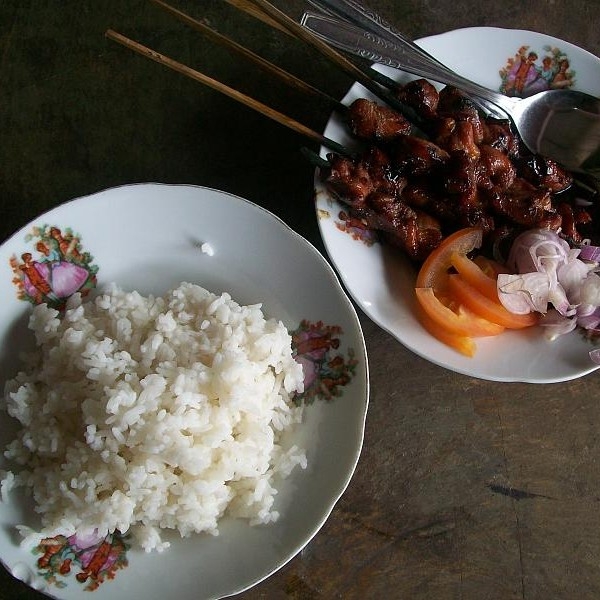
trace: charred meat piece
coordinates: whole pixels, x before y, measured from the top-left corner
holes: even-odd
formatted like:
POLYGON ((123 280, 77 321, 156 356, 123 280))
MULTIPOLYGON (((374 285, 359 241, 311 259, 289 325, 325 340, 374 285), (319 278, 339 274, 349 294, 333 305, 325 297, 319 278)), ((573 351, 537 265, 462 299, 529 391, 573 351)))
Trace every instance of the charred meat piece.
POLYGON ((402 115, 390 108, 360 97, 352 103, 348 110, 347 119, 350 130, 359 139, 376 143, 388 143, 401 136, 409 134, 412 127, 409 121, 402 115))
POLYGON ((436 140, 439 144, 443 146, 443 141, 451 136, 454 132, 456 128, 456 120, 448 115, 444 117, 436 117, 430 121, 427 130, 428 134, 431 139, 436 140))
POLYGON ((435 219, 423 212, 417 210, 417 216, 416 220, 409 221, 405 226, 403 232, 402 246, 409 256, 416 261, 423 261, 440 243, 443 237, 439 225, 435 219))
POLYGON ((453 86, 447 84, 439 93, 439 98, 437 110, 438 114, 444 114, 459 115, 465 118, 478 118, 479 114, 479 110, 472 100, 464 92, 453 86))
POLYGON ((368 195, 374 190, 375 186, 368 169, 363 162, 357 162, 345 157, 333 154, 329 154, 328 158, 330 166, 324 179, 324 181, 330 191, 344 203, 351 205, 363 203, 368 195))
POLYGON ((444 181, 445 189, 451 194, 465 194, 475 191, 477 187, 476 168, 477 163, 469 158, 468 154, 460 153, 454 153, 447 162, 444 177, 444 181))
POLYGON ((480 143, 483 139, 483 126, 481 117, 478 109, 471 99, 458 89, 452 86, 446 86, 439 92, 438 117, 451 117, 458 121, 467 121, 472 124, 474 131, 476 143, 480 143))
POLYGON ((483 195, 478 186, 478 162, 471 161, 465 154, 456 154, 449 160, 445 181, 456 216, 456 227, 481 227, 485 232, 494 229, 494 219, 489 207, 487 197, 483 195))
POLYGON ((478 187, 489 190, 502 191, 510 187, 514 182, 516 175, 516 170, 508 155, 492 146, 482 144, 480 147, 480 157, 476 169, 476 175, 478 187))
POLYGON ((343 203, 351 205, 364 202, 369 195, 376 190, 398 195, 405 185, 406 181, 392 170, 389 159, 383 151, 375 147, 371 147, 360 159, 355 160, 334 154, 327 155, 331 167, 324 173, 324 181, 327 186, 343 203))
MULTIPOLYGON (((482 197, 477 188, 475 179, 473 163, 469 161, 463 156, 450 158, 449 164, 456 163, 456 177, 464 176, 464 181, 446 187, 452 189, 444 189, 444 186, 435 185, 431 178, 424 177, 418 178, 411 178, 402 192, 401 198, 410 206, 425 211, 440 221, 446 229, 451 230, 462 227, 482 227, 486 232, 494 228, 494 220, 487 205, 487 199, 482 197), (466 163, 459 166, 461 159, 466 163)), ((447 184, 451 177, 446 173, 444 180, 447 184)))
POLYGON ((394 196, 384 192, 374 191, 367 200, 366 206, 377 216, 378 220, 377 229, 393 234, 401 231, 407 221, 417 220, 417 212, 406 204, 400 201, 394 196))
POLYGON ((356 204, 349 206, 351 218, 360 220, 367 227, 372 230, 385 233, 393 237, 398 236, 402 237, 402 229, 407 221, 417 219, 417 215, 415 211, 404 203, 400 202, 393 196, 387 193, 383 192, 374 191, 365 201, 364 203, 356 204))
POLYGON ((552 204, 551 194, 549 190, 539 188, 521 178, 516 178, 511 187, 504 191, 494 194, 491 201, 493 208, 496 213, 521 226, 529 228, 545 227, 555 229, 560 227, 561 219, 552 204))
POLYGON ((411 179, 402 192, 401 199, 409 205, 417 210, 424 211, 443 223, 456 223, 458 219, 457 206, 450 196, 442 190, 438 190, 431 182, 428 177, 411 179))
POLYGON ((519 156, 521 144, 519 138, 512 130, 509 121, 505 120, 500 120, 489 117, 482 121, 483 136, 481 141, 486 144, 504 152, 511 157, 515 157, 519 156))
POLYGON ((430 82, 425 79, 417 79, 406 84, 397 91, 397 96, 399 100, 411 108, 421 117, 426 120, 433 119, 436 115, 439 98, 438 91, 430 82))
POLYGON ((561 232, 564 236, 575 244, 579 244, 583 242, 583 237, 578 230, 577 227, 583 225, 588 225, 591 221, 591 216, 587 211, 579 207, 574 207, 566 202, 560 202, 557 208, 557 212, 561 215, 561 232))
POLYGON ((412 209, 407 205, 400 201, 384 194, 375 193, 369 201, 379 219, 379 228, 383 233, 387 241, 395 246, 400 248, 412 259, 416 261, 423 261, 442 240, 442 234, 439 222, 430 215, 422 211, 412 209))
POLYGON ((573 176, 554 161, 550 159, 528 153, 516 161, 519 174, 528 181, 533 184, 550 190, 555 193, 563 191, 570 187, 573 181, 573 176))
POLYGON ((323 174, 325 183, 330 191, 343 203, 349 207, 350 215, 361 220, 368 228, 385 233, 386 239, 404 250, 409 257, 415 260, 422 260, 438 245, 442 238, 439 222, 432 216, 409 206, 401 200, 401 193, 405 185, 405 179, 394 176, 386 157, 382 151, 372 148, 364 158, 354 160, 333 154, 328 156, 330 167, 328 171, 323 174))
POLYGON ((457 121, 451 118, 452 124, 451 126, 448 118, 444 119, 445 131, 440 131, 435 140, 437 144, 444 148, 449 154, 458 153, 464 153, 469 159, 474 161, 478 159, 480 155, 480 151, 477 139, 479 136, 473 123, 469 121, 457 121))
POLYGON ((404 175, 418 176, 436 171, 444 165, 449 158, 449 154, 437 145, 425 139, 414 136, 404 136, 399 139, 390 152, 394 166, 398 171, 404 175))

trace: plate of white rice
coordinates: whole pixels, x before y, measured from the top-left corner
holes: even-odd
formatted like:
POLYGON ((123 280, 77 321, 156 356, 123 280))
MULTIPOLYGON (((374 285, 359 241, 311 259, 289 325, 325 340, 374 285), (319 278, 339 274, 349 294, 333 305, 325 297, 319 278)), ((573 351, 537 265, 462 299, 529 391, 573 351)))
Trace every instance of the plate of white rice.
POLYGON ((161 599, 170 596, 198 600, 230 596, 257 584, 293 558, 318 532, 349 483, 361 452, 369 391, 365 345, 357 315, 331 267, 314 247, 271 213, 248 201, 213 189, 184 185, 140 184, 111 189, 63 204, 30 222, 0 246, 0 371, 3 391, 0 400, 0 558, 7 571, 49 597, 64 599, 88 597, 161 599))

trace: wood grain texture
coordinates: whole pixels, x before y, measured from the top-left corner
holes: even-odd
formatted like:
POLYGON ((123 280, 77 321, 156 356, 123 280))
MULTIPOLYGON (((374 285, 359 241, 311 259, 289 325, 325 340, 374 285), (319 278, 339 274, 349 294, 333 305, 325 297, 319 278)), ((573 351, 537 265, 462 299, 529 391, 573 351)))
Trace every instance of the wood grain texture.
MULTIPOLYGON (((362 315, 371 371, 371 398, 363 452, 354 478, 321 531, 303 551, 275 575, 238 597, 242 600, 378 600, 594 600, 600 597, 600 385, 597 374, 567 383, 541 386, 485 382, 445 371, 412 354, 362 315)), ((270 209, 322 251, 313 205, 313 171, 298 151, 306 139, 214 92, 121 48, 103 36, 111 27, 218 79, 322 132, 329 114, 325 103, 313 102, 210 43, 145 0, 105 0, 101 2, 1 0, 0 5, 0 235, 3 239, 41 212, 71 198, 130 182, 155 181, 199 184, 235 193, 270 209)), ((545 31, 600 55, 597 0, 561 0, 506 4, 488 0, 424 2, 420 0, 369 0, 372 5, 413 39, 461 27, 486 25, 545 31)), ((222 0, 180 0, 176 5, 306 81, 340 98, 351 83, 348 77, 298 41, 238 11, 222 0)), ((0 570, 0 600, 39 600, 43 597, 0 570)), ((274 2, 297 18, 306 6, 302 1, 274 2)))

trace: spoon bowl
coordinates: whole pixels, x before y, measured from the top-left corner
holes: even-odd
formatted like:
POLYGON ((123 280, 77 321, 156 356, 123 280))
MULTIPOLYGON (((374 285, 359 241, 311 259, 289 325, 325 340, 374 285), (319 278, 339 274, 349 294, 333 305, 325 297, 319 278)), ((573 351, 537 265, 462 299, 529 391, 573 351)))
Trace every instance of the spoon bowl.
POLYGON ((512 100, 506 96, 502 101, 502 105, 514 123, 523 141, 533 152, 553 158, 569 169, 576 171, 592 172, 600 170, 600 100, 585 93, 573 90, 547 90, 526 98, 514 100, 511 107, 506 100, 512 100))

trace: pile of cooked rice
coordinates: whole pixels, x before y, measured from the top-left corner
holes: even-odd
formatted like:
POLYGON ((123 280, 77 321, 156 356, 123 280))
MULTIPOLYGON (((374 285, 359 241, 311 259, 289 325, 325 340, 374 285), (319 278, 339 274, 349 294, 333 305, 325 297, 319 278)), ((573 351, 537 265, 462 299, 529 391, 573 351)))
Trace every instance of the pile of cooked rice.
POLYGON ((30 537, 95 531, 102 536, 114 531, 129 532, 146 551, 169 546, 161 537, 161 529, 177 529, 183 537, 198 531, 218 535, 218 521, 224 514, 248 519, 251 524, 267 523, 279 517, 273 506, 277 483, 298 465, 306 467, 305 451, 295 446, 285 447, 283 434, 302 420, 301 409, 293 404, 292 396, 303 388, 302 368, 293 357, 290 335, 281 322, 263 317, 261 305, 241 306, 226 293, 218 296, 194 284, 184 283, 164 297, 147 297, 112 286, 92 301, 82 303, 79 294, 70 299, 63 315, 44 305, 34 307, 29 326, 35 334, 37 348, 18 375, 7 383, 2 407, 22 424, 17 438, 9 444, 4 456, 23 468, 1 473, 3 500, 14 486, 30 487, 44 527, 30 537))

